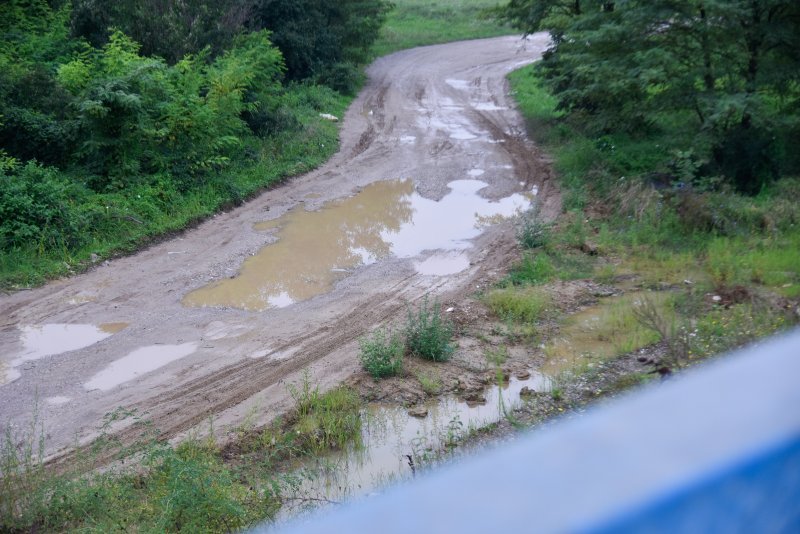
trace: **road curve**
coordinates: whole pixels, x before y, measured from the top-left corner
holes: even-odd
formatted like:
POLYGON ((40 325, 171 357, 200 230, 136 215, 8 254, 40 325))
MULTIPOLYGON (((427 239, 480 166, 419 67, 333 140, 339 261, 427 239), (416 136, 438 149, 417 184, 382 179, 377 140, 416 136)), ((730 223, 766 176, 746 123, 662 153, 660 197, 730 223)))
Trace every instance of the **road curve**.
MULTIPOLYGON (((449 276, 419 275, 411 259, 389 255, 372 264, 357 267, 326 293, 286 307, 254 311, 220 307, 185 307, 181 301, 188 293, 213 281, 235 276, 244 261, 275 239, 275 235, 254 229, 256 223, 275 219, 293 209, 318 210, 332 200, 350 197, 376 180, 411 179, 417 195, 436 202, 448 194, 448 182, 475 177, 489 185, 478 193, 489 200, 536 189, 547 213, 558 210, 556 194, 551 195, 548 168, 524 134, 523 124, 508 95, 507 72, 538 59, 546 44, 546 35, 536 34, 527 38, 505 37, 418 48, 380 58, 368 68, 368 83, 349 109, 342 125, 340 151, 324 166, 265 193, 241 207, 212 218, 186 233, 128 257, 116 259, 78 276, 56 281, 37 289, 0 296, 0 384, 0 426, 29 426, 35 406, 47 435, 50 454, 93 436, 105 413, 122 406, 143 411, 168 438, 207 424, 212 415, 218 428, 237 424, 246 418, 256 423, 268 420, 288 407, 287 382, 295 381, 306 368, 324 388, 345 379, 357 369, 357 338, 375 326, 402 316, 407 305, 431 293, 450 303, 473 291, 477 282, 508 264, 514 248, 513 229, 508 222, 491 225, 468 248, 469 268, 449 276), (114 334, 83 348, 49 356, 46 351, 25 357, 25 335, 46 324, 101 325, 114 334), (112 365, 155 357, 161 349, 174 361, 103 390, 90 387, 112 365)), ((120 436, 132 438, 139 432, 124 422, 115 427, 120 436)))

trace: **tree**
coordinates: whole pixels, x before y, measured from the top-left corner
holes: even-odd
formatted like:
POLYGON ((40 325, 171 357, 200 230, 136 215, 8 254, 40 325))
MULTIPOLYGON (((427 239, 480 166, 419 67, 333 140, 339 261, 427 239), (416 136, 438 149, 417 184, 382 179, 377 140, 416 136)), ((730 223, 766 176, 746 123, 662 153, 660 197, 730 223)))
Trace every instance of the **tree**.
POLYGON ((286 62, 288 80, 310 79, 320 81, 338 90, 353 90, 355 79, 359 74, 355 67, 368 58, 369 48, 376 38, 390 6, 387 0, 342 0, 334 2, 323 0, 257 0, 252 12, 251 27, 258 29, 264 28, 271 31, 273 41, 283 54, 286 62))
POLYGON ((659 114, 691 111, 696 117, 698 136, 709 138, 711 166, 729 178, 741 191, 756 192, 777 173, 781 162, 780 138, 797 131, 798 83, 800 68, 800 3, 793 0, 630 0, 621 2, 537 0, 512 0, 501 14, 528 32, 548 27, 554 40, 538 69, 549 89, 559 98, 559 107, 586 122, 597 133, 620 130, 643 133, 659 114))

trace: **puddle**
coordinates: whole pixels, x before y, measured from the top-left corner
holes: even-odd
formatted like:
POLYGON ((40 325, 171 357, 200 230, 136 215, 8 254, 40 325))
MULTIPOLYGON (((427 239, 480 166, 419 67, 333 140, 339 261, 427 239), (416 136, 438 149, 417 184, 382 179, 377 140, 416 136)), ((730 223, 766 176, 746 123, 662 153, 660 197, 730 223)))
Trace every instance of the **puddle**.
MULTIPOLYGON (((257 311, 275 307, 283 307, 329 291, 335 283, 360 266, 371 264, 384 257, 412 258, 427 250, 458 251, 468 249, 472 238, 478 236, 486 225, 525 209, 531 204, 527 195, 515 194, 497 201, 486 200, 477 193, 488 184, 477 180, 457 180, 448 184, 451 191, 438 202, 423 197, 414 191, 413 180, 376 182, 366 187, 355 196, 327 204, 319 211, 294 210, 277 219, 256 225, 256 230, 274 230, 278 240, 244 262, 240 272, 235 278, 218 281, 188 294, 182 302, 189 306, 225 306, 257 311)), ((429 273, 437 274, 432 261, 429 273)))
POLYGON ((452 253, 448 254, 436 254, 423 261, 414 263, 415 270, 420 274, 424 275, 445 276, 455 274, 463 271, 469 267, 470 263, 466 254, 460 253, 452 253))
POLYGON ((20 377, 21 373, 16 368, 27 362, 84 348, 103 340, 127 327, 128 323, 105 323, 100 325, 86 324, 52 324, 19 326, 22 351, 16 354, 9 362, 5 362, 0 369, 0 385, 12 382, 20 377))
POLYGON ((286 350, 280 350, 262 349, 254 352, 249 355, 249 358, 254 359, 259 359, 267 357, 273 361, 282 361, 288 359, 297 352, 298 348, 294 347, 286 350))
POLYGON ((509 109, 503 106, 499 106, 492 102, 478 102, 473 104, 473 106, 476 110, 487 111, 501 111, 509 109))
POLYGON ((126 356, 115 361, 92 377, 84 386, 87 391, 96 390, 107 391, 123 383, 155 370, 171 362, 192 354, 197 348, 197 343, 185 343, 180 345, 156 345, 145 347, 135 350, 126 356))
POLYGON ((237 326, 231 325, 222 321, 212 321, 205 328, 202 339, 210 341, 215 341, 232 337, 236 337, 247 331, 247 327, 241 325, 237 326))
POLYGON ((445 82, 452 87, 459 90, 469 90, 469 82, 465 80, 455 79, 446 79, 445 82))
POLYGON ((631 306, 645 298, 651 299, 658 307, 662 307, 670 296, 668 292, 635 291, 619 296, 605 298, 600 304, 570 316, 557 337, 543 348, 547 358, 541 370, 549 376, 556 376, 562 372, 575 370, 587 366, 591 366, 615 355, 631 351, 656 341, 653 333, 638 323, 632 314, 631 306))
POLYGON ((524 386, 537 391, 548 391, 550 381, 543 375, 534 372, 529 379, 522 380, 512 377, 502 389, 495 386, 485 390, 486 404, 471 405, 453 396, 446 396, 427 405, 428 415, 423 418, 411 417, 405 408, 393 406, 372 405, 362 413, 362 447, 331 454, 319 466, 308 466, 316 474, 303 489, 307 494, 337 501, 366 494, 398 479, 406 478, 412 474, 407 455, 411 455, 418 464, 444 446, 447 439, 499 420, 503 417, 502 407, 509 409, 520 402, 519 392, 524 386))

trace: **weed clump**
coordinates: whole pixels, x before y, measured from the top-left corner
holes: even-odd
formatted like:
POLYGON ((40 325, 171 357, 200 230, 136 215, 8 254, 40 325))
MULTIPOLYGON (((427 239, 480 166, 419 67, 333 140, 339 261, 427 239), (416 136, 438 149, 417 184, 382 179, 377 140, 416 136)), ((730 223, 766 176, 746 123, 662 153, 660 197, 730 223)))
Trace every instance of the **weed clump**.
POLYGON ((491 310, 502 318, 515 320, 525 323, 533 323, 542 316, 550 303, 549 297, 542 290, 532 287, 516 289, 510 288, 493 290, 485 295, 484 300, 491 310))
POLYGON ((409 353, 426 359, 438 362, 447 361, 455 350, 451 340, 454 330, 452 322, 442 317, 440 306, 435 302, 431 307, 426 296, 421 306, 416 312, 408 311, 407 323, 405 329, 406 346, 409 353))
POLYGON ((541 220, 539 216, 538 204, 533 204, 535 205, 522 216, 522 221, 517 230, 517 240, 525 249, 533 249, 546 246, 550 242, 551 236, 551 225, 541 220))
POLYGON ((443 384, 441 379, 442 378, 435 374, 431 373, 418 372, 416 377, 425 393, 429 395, 436 395, 441 393, 443 384))
POLYGON ((339 387, 322 394, 317 386, 311 387, 309 376, 305 375, 299 387, 290 384, 289 391, 295 402, 296 420, 293 429, 297 438, 295 444, 300 450, 318 452, 327 449, 343 448, 346 444, 360 437, 361 423, 360 410, 361 402, 356 392, 346 387, 339 387))
POLYGON ((360 358, 362 366, 370 375, 377 379, 396 375, 402 370, 403 362, 404 344, 400 335, 387 329, 378 329, 369 336, 360 339, 360 358))

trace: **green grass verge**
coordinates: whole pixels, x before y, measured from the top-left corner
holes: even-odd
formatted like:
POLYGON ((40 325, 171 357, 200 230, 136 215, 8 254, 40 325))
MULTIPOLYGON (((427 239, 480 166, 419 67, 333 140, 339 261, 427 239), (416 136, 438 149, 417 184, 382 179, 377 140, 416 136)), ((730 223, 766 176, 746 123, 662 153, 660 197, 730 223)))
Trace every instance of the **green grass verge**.
POLYGON ((508 26, 493 20, 480 18, 481 12, 496 5, 496 0, 447 0, 432 2, 421 0, 394 0, 394 9, 390 12, 382 29, 378 40, 373 47, 373 55, 377 57, 401 50, 414 47, 469 39, 484 38, 519 33, 508 26))
POLYGON ((153 428, 134 414, 118 412, 107 417, 107 423, 132 416, 142 430, 142 439, 132 446, 122 447, 109 434, 104 434, 78 456, 66 471, 56 472, 43 464, 44 433, 34 424, 25 432, 7 430, 0 451, 0 531, 79 532, 228 532, 241 530, 273 517, 285 501, 303 497, 296 495, 298 480, 287 460, 299 457, 315 457, 332 448, 340 448, 361 438, 360 400, 355 391, 342 387, 322 393, 306 379, 291 390, 296 404, 288 418, 259 431, 249 430, 233 445, 220 450, 212 439, 189 438, 176 447, 161 442, 153 428), (100 471, 93 469, 98 454, 107 455, 110 450, 124 461, 100 471))
MULTIPOLYGON (((610 345, 601 357, 612 357, 663 341, 667 346, 666 363, 674 368, 706 358, 795 324, 799 318, 793 311, 800 302, 800 179, 786 176, 756 197, 741 196, 724 188, 702 183, 678 189, 651 186, 653 175, 679 172, 682 155, 674 150, 692 122, 682 117, 654 117, 652 128, 641 138, 612 132, 599 136, 585 133, 576 117, 568 117, 557 111, 555 99, 539 84, 533 66, 510 73, 511 86, 532 137, 553 155, 562 188, 564 211, 553 226, 536 225, 535 213, 521 221, 518 238, 525 251, 502 284, 502 288, 486 293, 485 302, 502 318, 529 324, 538 320, 538 304, 529 310, 533 288, 559 280, 586 279, 608 285, 623 284, 626 290, 669 290, 671 306, 648 305, 639 298, 600 302, 589 331, 582 325, 581 336, 610 345)), ((574 353, 577 341, 548 350, 574 353)), ((655 293, 644 301, 661 302, 655 293)), ((567 322, 559 336, 567 335, 570 326, 567 322)), ((581 351, 591 351, 590 342, 581 351)))

